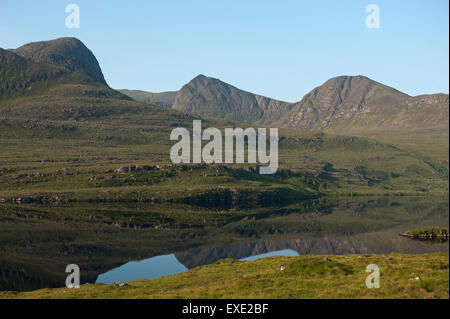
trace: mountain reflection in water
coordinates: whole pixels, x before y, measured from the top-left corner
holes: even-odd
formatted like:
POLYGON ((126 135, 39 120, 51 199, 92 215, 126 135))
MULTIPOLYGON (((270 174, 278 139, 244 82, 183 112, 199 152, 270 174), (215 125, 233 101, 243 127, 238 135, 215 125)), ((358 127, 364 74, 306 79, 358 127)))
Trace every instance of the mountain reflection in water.
POLYGON ((0 204, 0 290, 22 291, 65 286, 67 264, 76 264, 80 267, 81 283, 108 282, 120 282, 144 278, 155 278, 185 271, 192 268, 213 263, 223 258, 252 259, 265 254, 368 254, 449 252, 448 242, 433 244, 401 237, 400 233, 423 226, 437 226, 448 227, 449 219, 448 198, 373 198, 349 198, 332 201, 325 199, 305 201, 286 207, 261 208, 256 210, 226 211, 215 211, 191 206, 101 203, 75 203, 70 205, 0 204))

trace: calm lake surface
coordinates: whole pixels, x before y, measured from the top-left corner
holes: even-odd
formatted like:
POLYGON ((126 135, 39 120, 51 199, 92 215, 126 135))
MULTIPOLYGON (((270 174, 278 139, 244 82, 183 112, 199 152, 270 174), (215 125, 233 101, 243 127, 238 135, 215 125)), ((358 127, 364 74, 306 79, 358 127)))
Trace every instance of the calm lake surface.
POLYGON ((243 211, 238 210, 216 211, 187 206, 124 204, 84 204, 57 206, 0 204, 0 290, 12 290, 21 291, 49 287, 60 287, 65 285, 65 267, 69 264, 79 264, 82 283, 115 283, 147 278, 156 278, 182 272, 226 258, 245 260, 274 256, 293 256, 305 254, 368 254, 449 252, 448 242, 434 243, 412 240, 398 235, 404 231, 423 226, 448 226, 449 220, 448 198, 380 198, 306 201, 287 207, 277 207, 243 211))
MULTIPOLYGON (((158 256, 139 261, 132 261, 98 276, 96 283, 100 283, 109 284, 141 279, 148 279, 171 275, 187 271, 188 269, 176 258, 175 254, 170 254, 168 255, 158 256)), ((239 259, 240 260, 245 261, 274 256, 296 256, 300 255, 294 250, 290 249, 285 249, 247 257, 239 259)))

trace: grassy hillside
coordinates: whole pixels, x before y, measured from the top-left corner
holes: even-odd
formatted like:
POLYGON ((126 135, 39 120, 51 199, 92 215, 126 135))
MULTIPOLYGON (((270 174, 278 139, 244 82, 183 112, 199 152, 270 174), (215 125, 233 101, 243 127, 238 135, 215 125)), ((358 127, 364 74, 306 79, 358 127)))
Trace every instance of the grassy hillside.
MULTIPOLYGON (((146 104, 112 98, 76 97, 60 97, 51 95, 10 100, 0 105, 0 142, 4 151, 0 155, 0 198, 9 199, 16 197, 58 197, 62 199, 85 200, 109 199, 126 201, 156 198, 181 199, 214 189, 229 189, 252 190, 256 193, 269 193, 276 188, 299 199, 309 196, 367 194, 414 195, 440 194, 448 192, 448 156, 445 152, 448 133, 433 131, 393 136, 378 135, 369 137, 358 137, 285 129, 280 130, 279 155, 280 166, 277 174, 268 177, 258 174, 256 165, 173 165, 169 158, 169 151, 174 142, 169 140, 171 128, 180 126, 191 129, 193 116, 171 110, 166 110, 146 104), (156 166, 151 169, 140 168, 126 171, 120 167, 131 167, 142 165, 156 166)), ((203 127, 224 127, 234 125, 218 120, 203 120, 203 127)))
POLYGON ((230 259, 222 260, 211 265, 195 268, 185 273, 154 279, 129 282, 125 288, 115 285, 91 284, 83 285, 78 289, 45 289, 24 293, 6 292, 0 293, 0 298, 361 298, 438 298, 447 299, 449 295, 449 272, 448 253, 413 255, 392 254, 388 256, 382 255, 305 256, 293 257, 273 257, 243 262, 230 259), (368 274, 365 270, 368 264, 377 264, 380 270, 380 288, 367 289, 364 283, 368 274), (285 265, 285 271, 280 270, 281 265, 285 265))
MULTIPOLYGON (((10 99, 0 103, 0 142, 3 151, 0 155, 0 199, 8 200, 19 197, 66 200, 117 200, 126 201, 159 199, 166 200, 183 200, 215 189, 218 195, 226 189, 236 189, 245 192, 251 190, 258 194, 269 194, 275 190, 283 194, 280 198, 300 199, 325 195, 421 195, 448 193, 448 131, 438 129, 399 133, 394 135, 375 133, 362 137, 289 129, 279 129, 279 171, 271 177, 258 174, 256 165, 172 165, 169 156, 170 148, 175 143, 169 140, 171 129, 182 126, 191 129, 194 116, 177 111, 110 96, 103 86, 64 85, 53 87, 43 95, 10 99), (154 168, 129 170, 119 168, 140 165, 154 168)), ((222 120, 203 119, 202 127, 233 127, 235 123, 222 120)))

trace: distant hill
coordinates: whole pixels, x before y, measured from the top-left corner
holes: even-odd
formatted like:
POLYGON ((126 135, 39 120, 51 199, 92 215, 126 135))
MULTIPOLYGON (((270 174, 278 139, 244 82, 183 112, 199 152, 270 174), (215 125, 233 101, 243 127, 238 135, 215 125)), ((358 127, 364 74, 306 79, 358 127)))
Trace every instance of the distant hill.
POLYGON ((136 101, 141 102, 147 103, 159 106, 165 108, 171 108, 178 92, 176 91, 172 91, 157 93, 148 92, 139 90, 135 90, 119 89, 118 91, 130 97, 136 101))
POLYGON ((55 40, 30 43, 13 50, 0 49, 0 99, 30 95, 40 95, 49 90, 59 86, 60 88, 52 91, 52 94, 75 95, 86 95, 102 97, 113 97, 123 99, 129 98, 110 88, 106 82, 97 60, 93 54, 82 42, 75 38, 60 38, 55 40), (64 90, 64 85, 70 85, 70 90, 64 90))
POLYGON ((290 109, 290 104, 247 92, 214 78, 199 75, 181 88, 178 92, 174 101, 172 108, 182 111, 201 115, 206 117, 219 118, 249 123, 256 122, 266 122, 279 119, 281 115, 290 109))
POLYGON ((412 97, 408 95, 363 76, 340 76, 327 81, 304 96, 302 100, 294 105, 291 112, 284 119, 284 126, 306 129, 327 129, 342 130, 387 129, 408 129, 429 128, 448 125, 448 95, 440 94, 412 97))

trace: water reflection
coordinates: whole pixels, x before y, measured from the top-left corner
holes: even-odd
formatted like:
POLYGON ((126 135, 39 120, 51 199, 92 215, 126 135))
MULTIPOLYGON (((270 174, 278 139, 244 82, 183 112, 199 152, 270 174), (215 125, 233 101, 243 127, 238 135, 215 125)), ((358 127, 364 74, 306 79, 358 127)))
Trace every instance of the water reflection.
POLYGON ((73 263, 80 266, 82 283, 106 282, 120 282, 143 278, 154 278, 180 272, 225 258, 244 259, 266 254, 288 253, 293 254, 345 254, 364 253, 385 254, 393 252, 410 253, 420 253, 448 251, 448 242, 432 244, 408 239, 398 235, 408 230, 424 226, 439 226, 448 227, 449 219, 448 198, 350 198, 335 200, 322 199, 301 202, 284 207, 263 208, 252 210, 215 211, 197 207, 162 204, 158 205, 103 203, 80 203, 57 206, 28 204, 0 205, 0 290, 30 290, 64 286, 66 277, 65 266, 73 263))
POLYGON ((258 241, 233 243, 222 246, 206 248, 199 248, 177 253, 175 255, 178 260, 189 269, 203 265, 213 263, 218 260, 226 258, 241 259, 247 259, 248 256, 254 256, 268 254, 272 252, 284 251, 295 252, 295 255, 303 255, 307 254, 322 255, 337 254, 335 255, 348 254, 389 254, 395 252, 409 254, 418 254, 438 252, 449 252, 449 242, 436 242, 432 244, 424 241, 414 241, 400 236, 394 231, 381 231, 372 233, 356 235, 356 236, 329 237, 308 239, 303 238, 299 239, 281 240, 262 240, 258 241))
MULTIPOLYGON (((131 261, 117 268, 111 270, 98 276, 96 283, 112 284, 113 283, 120 283, 133 280, 157 278, 184 272, 188 270, 183 264, 178 261, 174 254, 170 254, 168 255, 158 256, 139 261, 131 261)), ((274 251, 262 254, 250 256, 240 259, 242 261, 249 261, 267 257, 278 256, 298 256, 297 252, 291 249, 286 249, 284 250, 274 251)))
POLYGON ((96 283, 110 284, 141 279, 147 279, 156 278, 175 274, 189 270, 177 260, 173 254, 164 255, 151 258, 140 261, 132 261, 98 276, 96 283))
POLYGON ((249 256, 244 258, 241 258, 240 261, 249 261, 258 259, 263 258, 277 256, 296 256, 300 255, 294 250, 290 249, 286 249, 282 250, 274 251, 256 255, 249 256))
POLYGON ((317 238, 309 239, 274 240, 263 240, 251 242, 241 242, 215 247, 191 249, 186 251, 168 255, 159 256, 139 261, 133 261, 100 275, 97 279, 96 283, 115 283, 141 279, 155 278, 183 272, 192 268, 213 263, 221 259, 230 258, 247 261, 274 256, 295 256, 307 254, 321 255, 326 254, 388 254, 394 252, 412 254, 438 252, 449 252, 449 242, 436 242, 416 241, 400 236, 396 231, 382 231, 354 236, 317 238))

